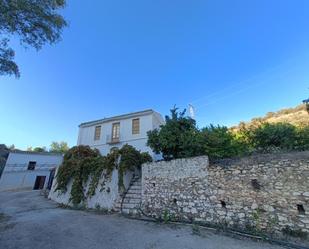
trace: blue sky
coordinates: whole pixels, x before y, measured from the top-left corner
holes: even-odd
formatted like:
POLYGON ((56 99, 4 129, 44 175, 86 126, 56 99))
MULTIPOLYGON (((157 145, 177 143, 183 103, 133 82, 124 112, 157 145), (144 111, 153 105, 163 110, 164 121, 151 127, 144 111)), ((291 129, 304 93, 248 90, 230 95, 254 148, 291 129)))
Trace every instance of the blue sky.
POLYGON ((195 106, 198 125, 202 127, 210 123, 225 125, 231 125, 285 107, 291 107, 300 103, 302 99, 309 97, 309 0, 252 0, 172 1, 155 0, 107 1, 97 0, 89 1, 75 0, 67 2, 67 7, 63 12, 70 25, 64 30, 62 41, 52 46, 45 46, 39 53, 32 49, 23 49, 16 41, 12 44, 16 52, 16 58, 22 74, 20 80, 13 77, 0 77, 0 143, 13 144, 17 147, 24 149, 30 146, 49 146, 52 141, 67 141, 71 146, 76 144, 79 123, 96 119, 129 112, 152 108, 165 115, 174 104, 184 109, 190 102, 195 106))

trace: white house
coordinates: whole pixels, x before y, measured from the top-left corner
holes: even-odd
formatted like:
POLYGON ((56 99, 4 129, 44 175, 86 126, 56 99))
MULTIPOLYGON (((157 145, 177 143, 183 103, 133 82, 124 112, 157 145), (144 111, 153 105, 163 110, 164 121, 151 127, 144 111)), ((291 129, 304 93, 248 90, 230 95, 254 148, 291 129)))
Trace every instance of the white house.
POLYGON ((63 158, 62 154, 52 153, 42 153, 22 151, 14 151, 9 153, 8 159, 7 159, 3 173, 0 179, 0 191, 6 190, 29 189, 37 189, 50 188, 52 183, 56 167, 58 167, 62 162, 63 158))
POLYGON ((160 127, 160 125, 164 124, 164 120, 161 115, 153 110, 147 110, 116 116, 83 123, 79 125, 78 145, 89 145, 90 147, 99 149, 102 155, 106 155, 114 148, 120 148, 125 144, 131 145, 142 152, 149 152, 151 156, 155 159, 159 158, 159 155, 157 155, 146 145, 147 141, 147 132, 160 127))

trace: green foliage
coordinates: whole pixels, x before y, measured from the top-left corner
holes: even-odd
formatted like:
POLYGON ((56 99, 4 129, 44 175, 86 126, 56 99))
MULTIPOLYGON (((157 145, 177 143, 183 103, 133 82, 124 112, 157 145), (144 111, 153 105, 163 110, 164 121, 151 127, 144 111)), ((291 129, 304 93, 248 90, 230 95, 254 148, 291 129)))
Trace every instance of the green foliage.
POLYGON ((67 142, 62 141, 60 142, 52 142, 50 146, 50 150, 49 150, 50 152, 59 153, 64 153, 68 151, 69 150, 69 146, 68 146, 67 142))
POLYGON ((308 150, 309 148, 309 126, 304 126, 306 127, 297 127, 296 129, 296 133, 295 137, 296 137, 294 145, 294 149, 299 150, 308 150))
POLYGON ((63 162, 61 166, 59 167, 57 175, 57 186, 56 190, 59 190, 63 192, 67 192, 67 185, 71 179, 73 180, 71 192, 71 197, 70 201, 75 205, 79 204, 85 199, 84 192, 84 185, 87 181, 89 177, 93 172, 97 172, 104 169, 101 165, 104 165, 104 158, 100 154, 98 150, 93 150, 88 146, 75 146, 68 151, 64 156, 63 162))
MULTIPOLYGON (((202 155, 208 155, 211 159, 216 159, 227 158, 246 155, 256 152, 268 152, 297 150, 305 150, 309 149, 309 126, 297 126, 287 123, 264 123, 262 119, 257 119, 249 126, 242 122, 235 131, 235 128, 229 129, 227 127, 210 125, 202 129, 198 129, 194 120, 185 116, 185 111, 179 113, 175 107, 171 112, 171 116, 166 118, 166 123, 158 129, 148 132, 148 140, 147 145, 151 147, 154 152, 161 153, 165 160, 169 160, 179 158, 192 157, 202 155)), ((270 113, 267 116, 273 116, 278 114, 270 113)), ((290 113, 290 110, 284 111, 290 113)))
POLYGON ((168 223, 170 220, 170 215, 168 210, 166 208, 163 213, 163 219, 164 223, 168 223))
POLYGON ((47 152, 46 147, 36 147, 31 151, 36 152, 47 152))
POLYGON ((159 128, 161 129, 148 132, 148 145, 157 153, 162 153, 164 159, 167 160, 179 158, 192 157, 202 155, 207 155, 212 159, 231 157, 245 153, 247 146, 241 139, 237 139, 235 135, 226 128, 228 127, 211 125, 200 130, 197 128, 195 120, 185 116, 185 111, 179 113, 177 108, 171 109, 171 117, 166 117, 166 123, 159 128))
POLYGON ((143 152, 139 154, 141 155, 140 156, 141 164, 149 162, 152 162, 153 159, 152 158, 148 152, 143 152))
POLYGON ((288 236, 295 237, 303 239, 306 239, 307 238, 309 234, 308 233, 303 231, 300 229, 292 229, 288 226, 286 226, 286 227, 282 229, 283 234, 287 235, 288 236))
POLYGON ((178 108, 174 107, 171 111, 171 116, 166 116, 165 121, 166 121, 165 125, 162 125, 159 130, 148 131, 148 140, 147 144, 154 152, 158 153, 162 153, 163 159, 168 160, 186 157, 197 156, 202 154, 202 148, 199 142, 199 131, 194 120, 189 117, 185 116, 186 110, 178 113, 178 108))
POLYGON ((286 123, 282 123, 272 124, 267 123, 263 124, 257 128, 251 131, 249 139, 250 139, 255 148, 260 149, 270 148, 273 147, 283 149, 289 149, 293 148, 293 145, 296 138, 296 130, 294 126, 286 123))
POLYGON ((286 151, 293 150, 304 150, 309 149, 309 126, 297 127, 287 123, 263 123, 257 127, 242 128, 237 132, 237 136, 242 138, 247 144, 251 151, 266 152, 270 152, 278 150, 282 150, 286 151))
POLYGON ((65 153, 62 165, 59 167, 57 175, 57 185, 56 190, 60 190, 62 192, 66 192, 68 183, 72 180, 71 196, 70 201, 75 205, 82 203, 86 198, 94 195, 99 182, 103 175, 105 181, 110 179, 113 170, 118 167, 119 177, 119 187, 123 189, 123 174, 128 170, 133 170, 140 167, 142 163, 152 160, 149 154, 141 153, 131 146, 129 145, 125 145, 120 149, 114 151, 106 156, 101 156, 97 149, 92 149, 88 146, 77 146, 73 147, 65 153), (89 179, 90 179, 88 191, 85 194, 85 186, 89 179))
POLYGON ((14 75, 19 78, 20 74, 17 64, 14 61, 15 54, 13 49, 9 47, 9 38, 13 36, 18 36, 20 39, 20 43, 25 47, 31 46, 38 50, 46 43, 52 44, 60 40, 62 30, 67 24, 63 17, 57 12, 65 6, 65 0, 47 0, 43 1, 23 0, 0 0, 0 31, 1 35, 0 44, 0 75, 14 75))
POLYGON ((123 191, 124 187, 123 178, 124 174, 127 170, 131 170, 132 171, 137 168, 139 168, 142 164, 147 162, 151 162, 152 160, 151 156, 147 153, 142 153, 138 151, 132 146, 126 144, 119 150, 115 152, 118 153, 120 157, 119 169, 119 173, 118 180, 119 178, 118 185, 121 191, 122 189, 123 191))
POLYGON ((225 158, 237 156, 245 153, 247 148, 245 144, 241 140, 236 138, 236 137, 233 133, 229 131, 227 127, 211 125, 202 129, 200 133, 201 135, 201 143, 203 147, 203 152, 207 155, 212 159, 225 158))

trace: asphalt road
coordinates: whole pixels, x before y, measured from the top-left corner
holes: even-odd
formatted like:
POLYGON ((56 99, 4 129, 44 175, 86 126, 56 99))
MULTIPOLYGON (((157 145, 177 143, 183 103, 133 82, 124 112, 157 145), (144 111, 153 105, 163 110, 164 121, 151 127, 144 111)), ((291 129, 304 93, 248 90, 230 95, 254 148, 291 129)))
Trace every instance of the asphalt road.
POLYGON ((23 192, 0 192, 0 249, 7 249, 98 249, 280 249, 281 247, 247 239, 239 239, 226 236, 209 231, 197 231, 201 234, 194 234, 191 226, 183 226, 169 225, 143 221, 128 219, 115 214, 111 215, 102 215, 89 212, 64 209, 59 208, 57 204, 42 197, 38 191, 25 191, 23 192))

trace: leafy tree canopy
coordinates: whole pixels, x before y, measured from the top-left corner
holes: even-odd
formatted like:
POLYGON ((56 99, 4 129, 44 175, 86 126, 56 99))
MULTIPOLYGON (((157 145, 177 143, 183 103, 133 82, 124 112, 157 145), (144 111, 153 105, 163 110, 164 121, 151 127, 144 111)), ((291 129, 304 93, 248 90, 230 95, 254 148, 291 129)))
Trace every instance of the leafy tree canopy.
POLYGON ((169 160, 177 158, 187 157, 201 155, 202 153, 202 148, 199 142, 199 131, 196 125, 195 120, 185 115, 186 109, 179 113, 178 108, 174 107, 171 111, 171 116, 166 116, 165 119, 166 123, 159 128, 148 132, 148 140, 147 144, 154 152, 158 153, 162 153, 162 155, 165 160, 169 160))
POLYGON ((41 147, 34 147, 34 148, 31 146, 27 148, 27 151, 34 152, 47 152, 47 150, 45 146, 41 147))
POLYGON ((64 153, 68 151, 69 150, 69 146, 68 146, 67 142, 62 141, 60 142, 52 142, 51 146, 50 144, 50 150, 48 151, 52 152, 59 153, 64 153))
POLYGON ((201 130, 201 138, 200 142, 203 148, 203 152, 207 155, 212 159, 224 158, 233 157, 243 154, 246 150, 246 146, 242 140, 236 138, 236 136, 224 126, 219 126, 209 125, 201 130))
POLYGON ((25 47, 33 47, 38 50, 42 48, 43 45, 47 43, 52 44, 60 40, 62 30, 67 24, 63 17, 59 14, 59 10, 65 7, 65 0, 0 0, 0 75, 14 75, 19 78, 20 72, 18 67, 14 60, 15 52, 9 45, 10 38, 14 36, 18 37, 20 39, 20 43, 25 47))
POLYGON ((47 152, 47 151, 46 147, 36 147, 31 151, 36 152, 47 152))

